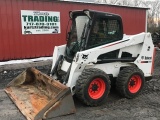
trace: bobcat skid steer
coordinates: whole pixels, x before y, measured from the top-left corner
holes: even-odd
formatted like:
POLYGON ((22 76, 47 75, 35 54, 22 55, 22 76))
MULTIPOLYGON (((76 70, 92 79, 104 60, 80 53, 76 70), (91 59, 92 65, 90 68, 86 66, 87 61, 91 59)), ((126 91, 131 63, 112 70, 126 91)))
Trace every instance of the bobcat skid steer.
POLYGON ((25 115, 27 119, 37 120, 50 118, 75 112, 74 102, 71 96, 75 95, 85 104, 89 106, 97 106, 102 104, 105 102, 110 91, 112 80, 116 79, 116 89, 121 95, 127 98, 134 98, 141 92, 145 84, 146 78, 152 77, 155 51, 152 41, 150 33, 142 33, 134 35, 127 35, 123 34, 123 28, 121 16, 114 14, 91 10, 78 10, 69 12, 70 18, 67 30, 67 44, 55 47, 53 54, 53 61, 49 76, 40 72, 34 68, 29 68, 9 83, 5 89, 6 92, 15 103, 23 114, 25 115))

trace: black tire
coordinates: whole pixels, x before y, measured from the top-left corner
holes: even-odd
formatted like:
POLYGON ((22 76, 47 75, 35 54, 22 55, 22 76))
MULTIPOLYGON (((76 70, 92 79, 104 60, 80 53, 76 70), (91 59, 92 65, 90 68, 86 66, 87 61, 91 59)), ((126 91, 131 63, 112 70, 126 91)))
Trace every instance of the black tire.
POLYGON ((122 70, 120 72, 117 78, 116 83, 116 88, 119 93, 124 97, 129 98, 133 98, 137 96, 142 90, 144 88, 145 82, 144 73, 139 68, 133 67, 127 67, 122 70))
POLYGON ((108 75, 103 71, 99 69, 95 68, 88 68, 90 69, 85 69, 79 77, 76 84, 75 89, 75 93, 78 99, 79 99, 85 104, 91 106, 97 106, 103 104, 106 100, 110 91, 111 86, 110 85, 110 81, 108 75))

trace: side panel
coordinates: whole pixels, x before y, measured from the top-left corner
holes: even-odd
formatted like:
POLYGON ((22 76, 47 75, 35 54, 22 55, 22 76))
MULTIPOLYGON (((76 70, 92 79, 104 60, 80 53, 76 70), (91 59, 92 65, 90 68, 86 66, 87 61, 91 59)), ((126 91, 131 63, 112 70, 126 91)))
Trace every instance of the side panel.
MULTIPOLYGON (((154 48, 151 37, 152 36, 148 33, 143 33, 139 34, 131 36, 126 40, 122 40, 112 43, 110 43, 106 45, 101 46, 88 50, 80 52, 78 52, 76 58, 74 59, 78 61, 75 61, 79 64, 83 63, 84 64, 93 63, 97 63, 98 59, 97 59, 99 55, 109 52, 119 49, 120 49, 120 52, 125 51, 126 51, 132 54, 132 57, 138 57, 134 62, 135 66, 136 65, 144 72, 145 76, 151 76, 152 63, 154 62, 153 56, 154 48), (86 59, 84 59, 83 55, 87 55, 86 59), (137 49, 137 53, 134 51, 132 50, 137 49)), ((122 53, 118 53, 120 54, 122 53)), ((133 63, 132 61, 131 63, 133 63)))
POLYGON ((151 70, 153 69, 152 66, 153 68, 154 58, 155 56, 154 55, 155 49, 151 38, 151 34, 147 33, 149 34, 146 34, 144 39, 144 43, 142 47, 142 49, 140 53, 138 58, 136 59, 134 63, 144 72, 145 76, 151 76, 153 71, 151 70))
POLYGON ((151 39, 151 35, 148 33, 142 33, 140 34, 139 34, 128 37, 128 39, 121 40, 113 43, 111 43, 101 46, 77 53, 76 56, 73 61, 72 66, 69 77, 68 81, 67 86, 71 88, 73 95, 74 93, 74 87, 78 78, 79 74, 80 76, 84 68, 97 68, 102 70, 108 74, 112 74, 114 76, 112 77, 117 77, 119 73, 121 67, 128 66, 136 66, 142 70, 144 74, 145 77, 151 76, 152 74, 152 70, 154 59, 153 60, 154 54, 153 55, 154 49, 154 47, 151 39), (132 55, 131 58, 134 57, 135 59, 134 61, 130 62, 115 62, 100 64, 96 64, 98 60, 98 56, 111 51, 118 50, 116 49, 120 49, 119 56, 118 58, 121 58, 121 53, 123 52, 127 52, 131 54, 132 55), (84 55, 88 57, 83 57, 84 55))
MULTIPOLYGON (((122 48, 128 47, 142 43, 143 43, 145 35, 147 34, 145 33, 141 33, 136 35, 131 36, 127 39, 120 40, 115 42, 104 45, 90 49, 85 51, 79 52, 78 52, 76 57, 79 57, 79 58, 76 62, 80 64, 83 62, 83 64, 89 63, 89 62, 93 63, 97 63, 97 60, 98 56, 103 54, 109 52, 119 49, 124 49, 122 48), (84 57, 87 59, 83 59, 85 58, 82 56, 87 55, 87 57, 84 57)), ((78 58, 75 58, 75 59, 76 60, 78 58)))

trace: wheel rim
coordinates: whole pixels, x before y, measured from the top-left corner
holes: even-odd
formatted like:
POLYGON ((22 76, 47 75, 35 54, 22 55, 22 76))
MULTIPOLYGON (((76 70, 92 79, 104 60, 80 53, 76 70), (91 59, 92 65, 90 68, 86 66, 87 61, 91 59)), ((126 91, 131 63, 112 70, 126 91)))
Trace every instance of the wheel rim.
POLYGON ((88 90, 89 96, 93 99, 98 99, 102 97, 105 91, 106 87, 104 80, 100 78, 97 78, 93 80, 90 84, 88 90))
POLYGON ((141 87, 142 83, 142 80, 140 76, 138 75, 134 75, 134 77, 133 75, 129 81, 128 86, 128 88, 131 93, 135 93, 139 91, 141 87))

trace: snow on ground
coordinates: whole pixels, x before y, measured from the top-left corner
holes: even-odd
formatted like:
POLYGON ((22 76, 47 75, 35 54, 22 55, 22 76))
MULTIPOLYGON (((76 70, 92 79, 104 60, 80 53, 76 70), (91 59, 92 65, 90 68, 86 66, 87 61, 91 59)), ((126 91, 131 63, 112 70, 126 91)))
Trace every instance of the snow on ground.
POLYGON ((41 57, 39 58, 30 59, 16 60, 12 60, 8 61, 0 62, 0 65, 2 65, 15 64, 23 63, 36 62, 41 61, 50 60, 53 58, 51 57, 41 57))

